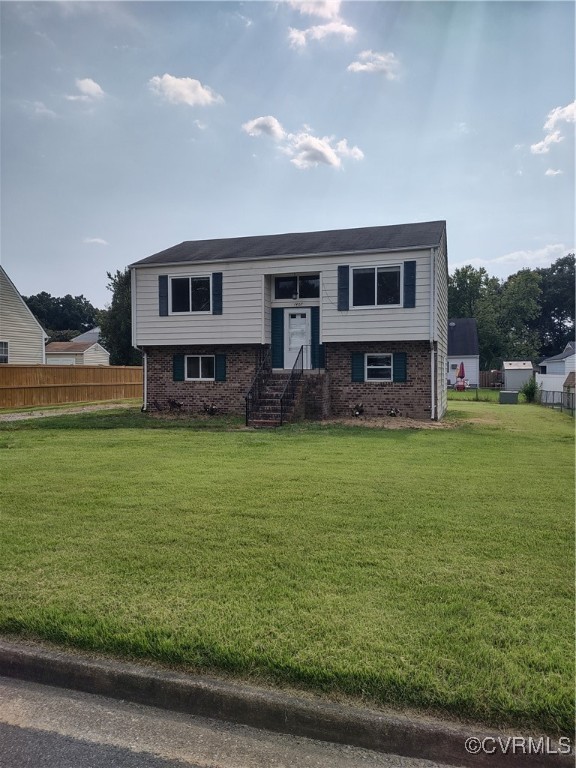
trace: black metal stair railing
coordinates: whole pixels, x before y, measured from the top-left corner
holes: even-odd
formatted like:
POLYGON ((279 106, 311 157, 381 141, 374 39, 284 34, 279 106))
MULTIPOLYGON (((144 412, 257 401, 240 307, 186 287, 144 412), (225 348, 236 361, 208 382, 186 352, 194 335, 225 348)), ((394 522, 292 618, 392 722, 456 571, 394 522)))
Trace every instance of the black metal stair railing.
POLYGON ((299 351, 292 369, 280 398, 280 426, 283 424, 284 416, 288 408, 293 404, 298 384, 302 378, 304 367, 304 355, 305 345, 302 345, 299 351))
POLYGON ((259 402, 264 388, 272 370, 271 361, 271 349, 268 347, 261 361, 250 387, 245 395, 246 411, 246 426, 248 426, 253 411, 259 402))

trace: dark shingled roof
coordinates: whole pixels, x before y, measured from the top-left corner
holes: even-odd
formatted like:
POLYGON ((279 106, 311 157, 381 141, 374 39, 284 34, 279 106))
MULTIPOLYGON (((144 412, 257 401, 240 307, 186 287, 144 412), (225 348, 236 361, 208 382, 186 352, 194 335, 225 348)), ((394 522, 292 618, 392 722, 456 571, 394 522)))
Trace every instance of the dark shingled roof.
POLYGON ((540 361, 540 364, 546 364, 549 362, 560 361, 565 359, 575 354, 576 352, 576 343, 573 341, 569 341, 566 345, 564 349, 561 353, 551 357, 546 358, 540 361))
POLYGON ((453 357, 479 354, 479 348, 477 322, 475 318, 454 318, 448 320, 448 356, 453 357))
POLYGON ((191 241, 184 242, 136 262, 132 266, 213 261, 246 260, 305 255, 316 255, 334 253, 351 253, 359 251, 384 251, 400 249, 434 247, 440 244, 446 225, 445 220, 419 223, 312 232, 296 233, 191 241))

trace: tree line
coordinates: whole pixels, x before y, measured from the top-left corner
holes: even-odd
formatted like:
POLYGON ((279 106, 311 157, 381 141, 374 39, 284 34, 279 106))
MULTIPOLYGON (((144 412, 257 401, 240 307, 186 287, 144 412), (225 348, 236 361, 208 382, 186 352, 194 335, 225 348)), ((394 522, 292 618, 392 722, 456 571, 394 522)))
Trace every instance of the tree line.
POLYGON ((569 254, 556 260, 549 268, 523 269, 503 280, 490 276, 484 268, 476 269, 469 265, 456 270, 449 278, 448 295, 449 316, 453 318, 464 317, 477 319, 481 370, 500 369, 503 360, 537 360, 560 353, 570 340, 574 340, 575 326, 575 255, 569 254))
MULTIPOLYGON (((475 318, 478 325, 480 352, 480 369, 485 370, 500 368, 503 360, 536 360, 562 352, 568 340, 574 340, 575 300, 575 255, 569 254, 560 258, 548 268, 522 269, 503 281, 489 275, 485 268, 477 269, 469 265, 457 269, 448 279, 449 316, 475 318)), ((141 354, 131 346, 131 293, 130 270, 107 272, 108 288, 113 295, 108 309, 97 309, 83 296, 53 297, 46 292, 23 298, 53 341, 68 341, 94 326, 101 327, 101 343, 110 353, 110 363, 114 365, 136 365, 141 363, 141 354)))
POLYGON ((100 327, 100 343, 110 354, 110 365, 141 365, 141 353, 132 347, 131 332, 131 294, 130 271, 126 269, 122 271, 118 270, 113 274, 107 271, 108 282, 107 287, 112 293, 111 303, 107 309, 97 309, 82 295, 73 297, 69 294, 63 297, 54 297, 45 292, 23 298, 26 303, 46 332, 50 341, 70 341, 82 333, 96 326, 100 327))

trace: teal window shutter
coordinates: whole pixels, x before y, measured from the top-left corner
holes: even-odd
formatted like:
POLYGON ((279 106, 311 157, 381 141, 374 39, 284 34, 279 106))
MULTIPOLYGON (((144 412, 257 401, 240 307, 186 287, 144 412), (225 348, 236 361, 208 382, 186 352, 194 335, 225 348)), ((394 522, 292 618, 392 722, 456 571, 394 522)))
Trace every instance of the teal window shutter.
POLYGON ((272 365, 273 368, 284 368, 284 308, 272 308, 271 313, 271 335, 272 365))
POLYGON ((314 370, 321 367, 319 363, 319 318, 320 312, 319 307, 311 307, 311 365, 314 370))
POLYGON ((340 265, 338 268, 338 290, 337 307, 338 311, 349 311, 349 266, 340 265))
POLYGON ((184 354, 174 354, 173 357, 173 381, 184 381, 185 375, 184 354))
POLYGON ((158 280, 159 311, 160 316, 168 316, 168 275, 159 275, 158 280))
POLYGON ((355 352, 351 354, 351 378, 352 382, 364 382, 365 378, 364 377, 365 374, 364 369, 364 353, 359 352, 355 352))
POLYGON ((226 381, 226 354, 215 354, 215 381, 224 382, 226 381))
POLYGON ((212 274, 212 313, 216 315, 221 315, 223 310, 222 293, 222 272, 216 272, 212 274))
POLYGON ((406 353, 393 353, 393 382, 407 382, 407 357, 406 353))
POLYGON ((406 308, 414 308, 416 305, 416 261, 406 261, 404 264, 404 283, 403 306, 406 308))

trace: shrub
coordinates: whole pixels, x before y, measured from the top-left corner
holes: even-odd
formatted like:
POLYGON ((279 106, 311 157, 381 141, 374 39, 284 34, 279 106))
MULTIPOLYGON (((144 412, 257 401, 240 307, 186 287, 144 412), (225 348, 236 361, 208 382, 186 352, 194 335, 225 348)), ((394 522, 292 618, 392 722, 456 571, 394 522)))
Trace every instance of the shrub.
POLYGON ((539 389, 535 378, 533 377, 526 382, 520 390, 520 393, 524 396, 527 403, 532 403, 536 401, 539 393, 539 389))

